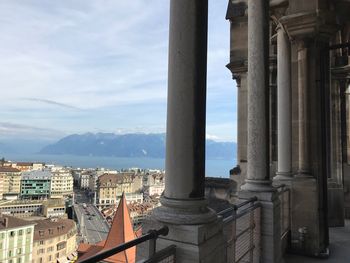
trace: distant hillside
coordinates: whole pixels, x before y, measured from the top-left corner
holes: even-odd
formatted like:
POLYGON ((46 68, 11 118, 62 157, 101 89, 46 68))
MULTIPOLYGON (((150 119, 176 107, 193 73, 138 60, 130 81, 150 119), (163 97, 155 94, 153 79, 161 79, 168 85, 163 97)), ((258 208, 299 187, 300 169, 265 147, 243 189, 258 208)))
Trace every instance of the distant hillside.
MULTIPOLYGON (((140 157, 163 158, 165 157, 165 134, 130 134, 118 135, 110 133, 98 133, 96 134, 90 133, 80 135, 74 134, 63 138, 57 142, 43 148, 40 152, 42 154, 68 154, 84 156, 84 155, 97 156, 130 157, 140 157)), ((236 157, 236 144, 231 142, 216 142, 212 140, 207 140, 206 147, 206 154, 208 159, 232 159, 232 156, 236 157)))

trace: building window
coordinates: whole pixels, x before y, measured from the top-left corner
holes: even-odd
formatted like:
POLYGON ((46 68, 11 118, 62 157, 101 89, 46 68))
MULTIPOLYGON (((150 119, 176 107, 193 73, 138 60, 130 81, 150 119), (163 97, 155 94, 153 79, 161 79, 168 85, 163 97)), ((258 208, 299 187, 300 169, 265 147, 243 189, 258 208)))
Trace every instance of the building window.
POLYGON ((39 243, 40 245, 44 245, 44 241, 42 240, 40 240, 39 243))
POLYGON ((21 258, 18 258, 17 261, 17 263, 21 263, 21 258))
POLYGON ((12 251, 10 249, 8 253, 9 257, 12 257, 12 251))
POLYGON ((11 231, 10 234, 11 237, 14 237, 15 235, 15 231, 11 231))
POLYGON ((19 230, 18 233, 18 235, 22 235, 23 234, 23 230, 19 230))
POLYGON ((39 232, 39 236, 44 236, 44 231, 40 230, 39 232))
POLYGON ((18 254, 21 254, 22 250, 21 248, 18 248, 17 251, 18 254))
POLYGON ((27 230, 27 234, 30 234, 31 233, 31 229, 29 227, 27 230))

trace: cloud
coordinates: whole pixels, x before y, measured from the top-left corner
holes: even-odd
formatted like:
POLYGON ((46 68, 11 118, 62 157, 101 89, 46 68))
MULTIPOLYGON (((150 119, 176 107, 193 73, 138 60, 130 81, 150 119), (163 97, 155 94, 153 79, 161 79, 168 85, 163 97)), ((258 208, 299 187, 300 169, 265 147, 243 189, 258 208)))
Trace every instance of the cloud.
POLYGON ((54 101, 45 99, 29 98, 22 98, 22 100, 28 101, 39 102, 47 104, 61 107, 69 109, 80 110, 81 110, 80 108, 70 105, 54 101))
POLYGON ((48 139, 55 139, 61 137, 65 135, 65 133, 59 130, 48 128, 43 128, 25 125, 20 124, 16 123, 4 122, 0 122, 0 138, 22 138, 20 139, 26 138, 30 138, 35 139, 33 138, 48 139))
POLYGON ((206 139, 213 140, 219 140, 220 138, 218 136, 210 134, 206 134, 206 139))

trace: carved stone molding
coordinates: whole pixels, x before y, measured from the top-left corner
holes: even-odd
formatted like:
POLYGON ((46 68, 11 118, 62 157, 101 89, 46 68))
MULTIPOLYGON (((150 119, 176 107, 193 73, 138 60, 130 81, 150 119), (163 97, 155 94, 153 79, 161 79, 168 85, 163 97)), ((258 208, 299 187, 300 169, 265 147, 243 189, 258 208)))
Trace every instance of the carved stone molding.
POLYGON ((238 61, 232 61, 228 64, 225 66, 231 71, 233 79, 237 79, 239 75, 243 73, 247 73, 248 69, 248 61, 246 60, 242 60, 238 61))
POLYGON ((337 24, 335 22, 335 14, 329 11, 318 10, 314 12, 307 12, 295 14, 288 15, 281 18, 280 21, 287 30, 290 37, 295 39, 314 38, 319 38, 317 39, 328 41, 331 36, 339 29, 337 24))

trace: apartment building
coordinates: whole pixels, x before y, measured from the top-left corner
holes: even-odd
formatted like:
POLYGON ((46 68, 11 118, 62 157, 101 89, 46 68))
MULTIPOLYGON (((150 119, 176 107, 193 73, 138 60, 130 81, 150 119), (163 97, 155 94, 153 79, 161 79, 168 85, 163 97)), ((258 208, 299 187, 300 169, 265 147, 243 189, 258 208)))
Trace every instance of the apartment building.
POLYGON ((51 180, 50 197, 53 198, 62 198, 70 196, 74 195, 73 194, 73 177, 70 171, 65 169, 64 169, 52 172, 51 180))
POLYGON ((104 208, 113 205, 117 204, 119 200, 123 193, 128 194, 134 193, 141 192, 142 188, 142 176, 136 175, 133 173, 129 173, 107 174, 109 173, 101 175, 98 179, 97 186, 97 206, 100 208, 104 208))
POLYGON ((0 173, 1 181, 3 181, 3 185, 0 185, 0 189, 2 189, 2 192, 3 198, 8 199, 16 199, 18 198, 20 194, 21 184, 21 172, 19 169, 8 166, 1 166, 0 169, 0 173))
POLYGON ((36 223, 34 231, 33 256, 33 263, 45 263, 68 262, 76 257, 76 236, 77 232, 76 225, 74 221, 69 219, 47 219, 45 220, 39 220, 33 221, 36 223))
POLYGON ((21 188, 21 197, 25 199, 44 199, 49 198, 50 194, 50 186, 52 174, 48 171, 30 171, 26 172, 22 172, 21 188))
POLYGON ((21 219, 10 216, 2 215, 0 217, 0 262, 15 263, 21 263, 32 262, 32 256, 33 240, 34 228, 35 222, 26 221, 21 219))

